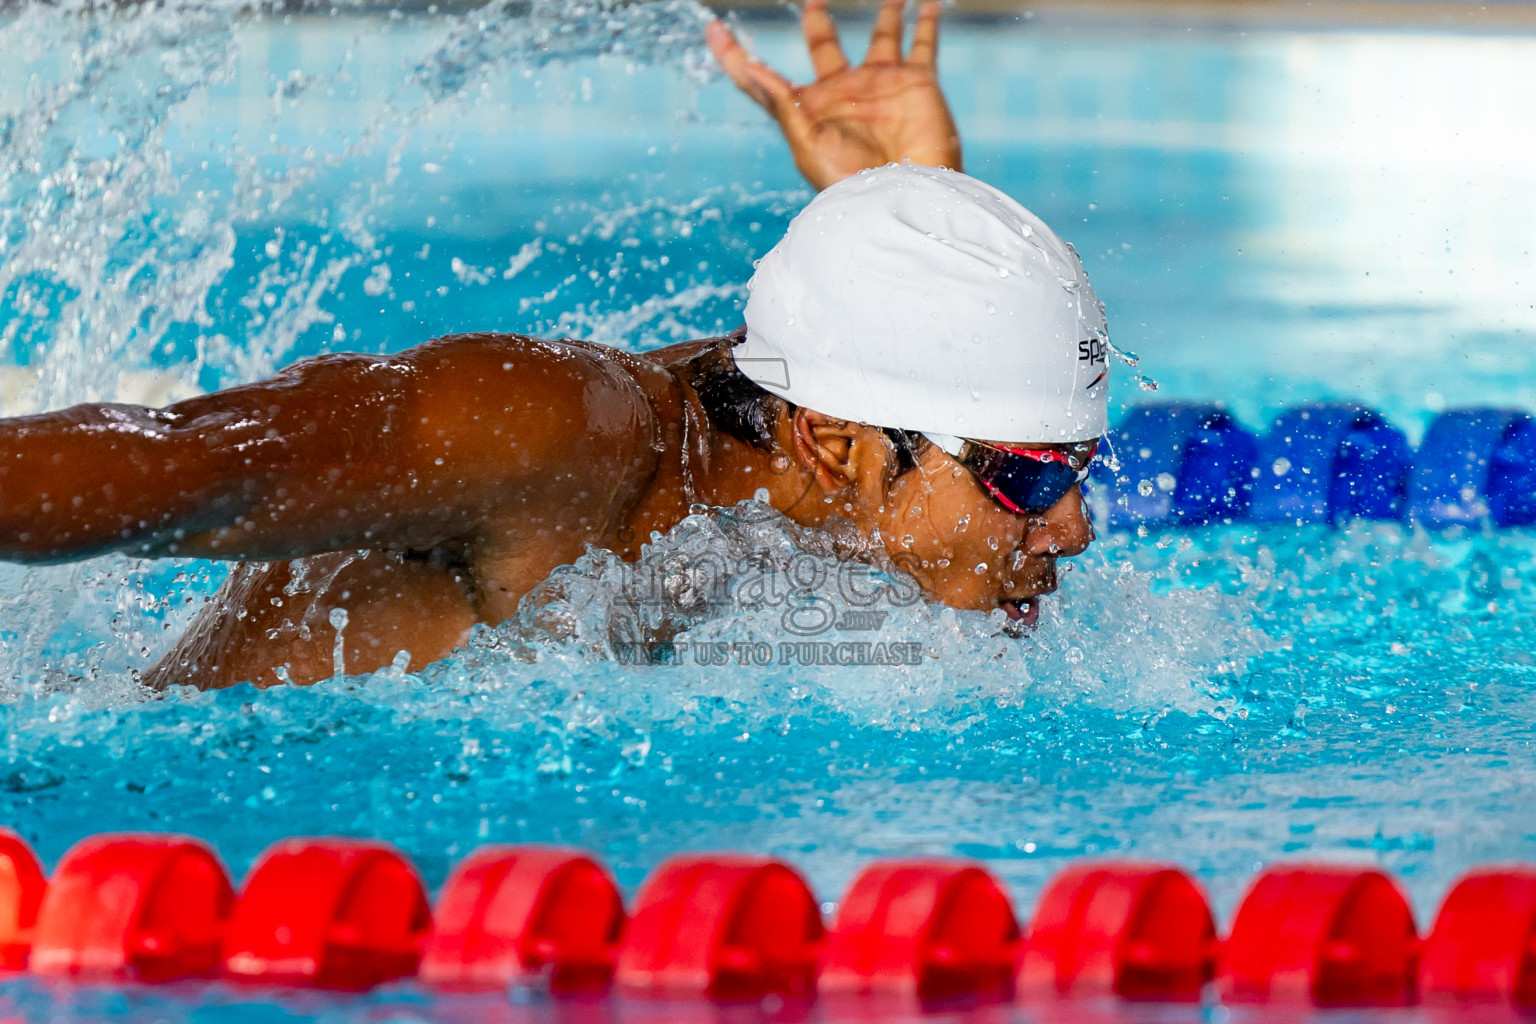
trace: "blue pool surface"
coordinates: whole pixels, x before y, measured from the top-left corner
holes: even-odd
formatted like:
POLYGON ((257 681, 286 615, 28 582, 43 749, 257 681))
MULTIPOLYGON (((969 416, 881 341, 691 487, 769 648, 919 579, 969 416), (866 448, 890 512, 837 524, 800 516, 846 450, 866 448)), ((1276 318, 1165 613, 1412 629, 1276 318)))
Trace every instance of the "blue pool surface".
MULTIPOLYGON (((238 876, 268 843, 290 834, 351 833, 398 843, 433 884, 480 842, 558 841, 600 853, 629 892, 667 854, 714 847, 769 852, 796 863, 830 907, 857 868, 875 856, 963 855, 987 862, 1027 913, 1046 878, 1076 858, 1101 854, 1171 859, 1195 872, 1224 919, 1259 866, 1290 856, 1375 864, 1402 878, 1424 928, 1450 881, 1473 864, 1535 859, 1536 533, 1366 522, 1109 533, 1078 559, 1029 640, 1002 637, 997 620, 892 599, 879 629, 835 636, 920 646, 920 666, 851 667, 624 662, 624 645, 678 626, 685 643, 785 643, 784 606, 742 597, 749 573, 732 575, 725 600, 691 606, 674 595, 718 553, 765 560, 846 622, 845 568, 766 510, 747 506, 698 516, 653 544, 641 576, 597 551, 531 596, 521 617, 416 675, 390 670, 316 685, 146 697, 135 681, 224 577, 219 564, 102 558, 73 567, 0 567, 0 820, 27 835, 48 864, 84 834, 110 829, 181 830, 211 840, 238 876)), ((11 414, 96 398, 151 402, 258 377, 301 356, 337 350, 395 351, 444 332, 496 329, 581 336, 639 349, 735 327, 752 266, 809 196, 767 120, 713 71, 698 38, 704 10, 688 2, 494 5, 479 12, 231 16, 239 5, 219 0, 191 9, 145 7, 60 18, 54 6, 26 3, 0 14, 8 56, 0 67, 0 397, 11 414)), ((1469 403, 1536 409, 1536 135, 1536 37, 1367 31, 1126 29, 1045 18, 948 26, 940 63, 967 148, 967 169, 1021 199, 1081 250, 1119 346, 1142 356, 1114 380, 1117 413, 1152 397, 1223 402, 1253 430, 1300 401, 1347 400, 1374 406, 1417 441, 1436 412, 1469 403)), ((28 1019, 548 1019, 548 1007, 435 1000, 408 989, 357 999, 101 989, 72 992, 8 981, 0 1005, 28 1019)), ((787 16, 745 24, 757 51, 801 78, 806 66, 787 16)), ((1227 1010, 1096 1009, 1106 1019, 1222 1019, 1227 1010)))

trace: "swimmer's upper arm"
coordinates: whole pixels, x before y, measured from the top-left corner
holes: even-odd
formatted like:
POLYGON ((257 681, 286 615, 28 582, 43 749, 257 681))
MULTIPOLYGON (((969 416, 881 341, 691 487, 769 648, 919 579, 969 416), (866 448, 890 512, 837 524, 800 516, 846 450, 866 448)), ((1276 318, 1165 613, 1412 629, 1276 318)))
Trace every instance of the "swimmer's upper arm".
POLYGON ((430 343, 396 357, 328 356, 298 363, 268 380, 194 398, 160 410, 93 404, 0 423, 0 558, 29 561, 65 560, 109 550, 222 558, 279 559, 344 548, 426 549, 471 538, 498 505, 538 490, 561 469, 554 461, 593 454, 569 438, 581 410, 609 388, 601 371, 509 336, 469 336, 430 343))
POLYGON ((336 501, 332 489, 347 472, 360 484, 371 462, 388 447, 389 424, 404 396, 402 368, 374 357, 330 356, 300 362, 267 380, 189 399, 159 410, 127 405, 87 404, 39 415, 0 421, 0 557, 23 561, 72 560, 111 550, 218 557, 282 557, 297 548, 311 549, 336 501))

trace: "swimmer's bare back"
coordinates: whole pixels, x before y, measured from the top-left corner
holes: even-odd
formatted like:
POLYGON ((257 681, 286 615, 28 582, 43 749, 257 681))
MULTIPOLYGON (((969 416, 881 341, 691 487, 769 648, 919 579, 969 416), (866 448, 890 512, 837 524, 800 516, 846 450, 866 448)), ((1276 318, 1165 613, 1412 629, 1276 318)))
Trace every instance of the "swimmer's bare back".
POLYGON ((476 334, 446 337, 395 356, 328 355, 294 365, 269 380, 183 401, 161 410, 121 405, 88 405, 0 422, 0 558, 22 562, 62 562, 116 549, 134 554, 240 560, 219 594, 203 608, 186 634, 144 677, 149 686, 310 683, 335 673, 339 625, 343 668, 355 674, 387 666, 404 650, 416 669, 461 645, 474 623, 502 623, 526 591, 594 543, 634 558, 639 539, 679 522, 690 504, 683 421, 701 422, 693 395, 663 363, 698 350, 693 344, 642 357, 580 342, 548 342, 512 335, 476 334))

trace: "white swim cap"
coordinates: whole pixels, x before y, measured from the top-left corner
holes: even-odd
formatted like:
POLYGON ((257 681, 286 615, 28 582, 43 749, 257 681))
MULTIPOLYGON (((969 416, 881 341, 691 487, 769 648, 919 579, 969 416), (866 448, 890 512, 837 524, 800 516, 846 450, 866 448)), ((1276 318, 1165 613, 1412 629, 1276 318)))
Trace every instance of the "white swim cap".
POLYGON ((962 173, 936 168, 892 164, 846 178, 817 195, 757 267, 745 313, 747 337, 733 352, 739 370, 772 393, 823 414, 883 427, 1006 442, 1054 443, 1095 439, 1106 431, 1109 358, 1105 317, 1074 251, 1028 210, 1003 193, 962 173))

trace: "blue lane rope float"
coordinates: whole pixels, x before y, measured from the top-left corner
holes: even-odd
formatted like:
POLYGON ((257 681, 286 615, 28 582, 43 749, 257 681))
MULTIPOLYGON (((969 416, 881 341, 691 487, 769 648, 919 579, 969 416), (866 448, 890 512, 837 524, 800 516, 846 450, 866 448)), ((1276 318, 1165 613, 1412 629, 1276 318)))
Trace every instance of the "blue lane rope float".
POLYGON ((1126 527, 1145 522, 1189 525, 1243 518, 1247 513, 1251 492, 1250 474, 1257 455, 1256 440, 1227 413, 1214 405, 1172 403, 1134 408, 1110 437, 1122 469, 1112 480, 1111 526, 1126 527))
POLYGON ((1317 405, 1302 406, 1283 413, 1260 443, 1249 519, 1260 522, 1330 522, 1346 518, 1401 519, 1412 453, 1405 435, 1372 410, 1356 405, 1317 405))
POLYGON ((1107 495, 1111 528, 1190 526, 1221 522, 1335 523, 1349 519, 1404 520, 1435 528, 1486 523, 1503 528, 1536 524, 1536 418, 1521 410, 1483 408, 1448 410, 1435 419, 1416 453, 1403 432, 1372 409, 1355 404, 1312 404, 1285 410, 1262 437, 1255 436, 1217 405, 1174 402, 1143 405, 1133 409, 1109 435, 1119 468, 1102 459, 1095 469, 1093 483, 1107 495))
POLYGON ((1524 412, 1493 409, 1450 410, 1438 417, 1427 431, 1421 451, 1435 455, 1421 460, 1415 466, 1409 484, 1409 504, 1414 518, 1431 526, 1474 524, 1487 520, 1498 526, 1526 525, 1536 520, 1536 422, 1524 412))

